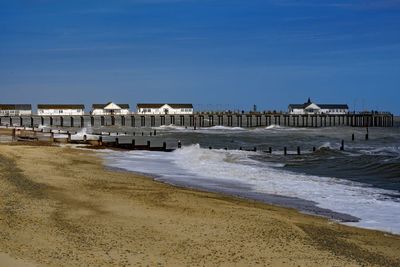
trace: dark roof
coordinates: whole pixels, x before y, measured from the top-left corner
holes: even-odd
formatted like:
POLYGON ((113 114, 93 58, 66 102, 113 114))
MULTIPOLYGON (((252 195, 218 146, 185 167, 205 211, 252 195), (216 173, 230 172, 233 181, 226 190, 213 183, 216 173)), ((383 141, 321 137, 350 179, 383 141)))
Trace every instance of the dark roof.
POLYGON ((289 108, 299 109, 303 109, 309 105, 310 104, 304 103, 306 104, 291 104, 290 103, 289 108))
POLYGON ((316 104, 322 109, 348 109, 348 105, 346 104, 316 104))
POLYGON ((138 105, 137 103, 137 108, 159 108, 166 104, 173 108, 193 108, 193 105, 191 104, 178 104, 162 103, 139 103, 138 105))
POLYGON ((30 104, 0 104, 0 110, 31 110, 32 108, 30 104))
MULTIPOLYGON (((108 105, 112 103, 113 102, 110 102, 106 104, 93 104, 92 107, 94 109, 102 109, 106 107, 108 105)), ((122 108, 120 109, 129 109, 130 105, 129 107, 129 104, 115 104, 118 105, 120 107, 122 108)))
POLYGON ((84 109, 85 107, 84 105, 78 104, 38 104, 38 109, 84 109))

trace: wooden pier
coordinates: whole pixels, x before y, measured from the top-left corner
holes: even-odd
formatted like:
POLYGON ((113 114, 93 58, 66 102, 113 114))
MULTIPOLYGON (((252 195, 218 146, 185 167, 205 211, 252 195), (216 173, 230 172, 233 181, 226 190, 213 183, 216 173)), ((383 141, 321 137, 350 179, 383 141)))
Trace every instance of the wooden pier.
POLYGON ((32 127, 36 127, 40 125, 52 127, 93 127, 112 126, 141 128, 158 127, 165 125, 174 125, 184 127, 200 128, 217 126, 250 128, 255 127, 267 127, 273 125, 292 127, 337 127, 341 126, 356 127, 394 127, 394 118, 393 114, 387 113, 351 113, 343 115, 295 115, 283 113, 197 113, 192 115, 140 115, 142 114, 95 116, 91 115, 75 116, 39 116, 35 115, 29 116, 9 117, 5 116, 0 118, 0 125, 7 126, 32 127))

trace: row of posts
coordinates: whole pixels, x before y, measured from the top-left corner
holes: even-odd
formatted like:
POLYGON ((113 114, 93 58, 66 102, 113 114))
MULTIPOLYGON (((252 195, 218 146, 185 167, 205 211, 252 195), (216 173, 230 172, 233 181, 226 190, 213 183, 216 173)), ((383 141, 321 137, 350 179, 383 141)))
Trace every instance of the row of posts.
MULTIPOLYGON (((16 130, 14 127, 12 130, 12 138, 15 142, 16 138, 16 130)), ((340 150, 344 152, 345 144, 344 146, 344 141, 342 138, 341 143, 340 150)), ((68 142, 71 142, 71 134, 68 130, 67 134, 68 136, 67 138, 68 142)), ((367 132, 365 136, 365 140, 369 140, 369 131, 367 127, 367 132)), ((54 140, 54 133, 52 130, 50 133, 50 137, 53 142, 54 140)), ((103 142, 101 134, 99 137, 99 145, 103 145, 103 142)), ((297 155, 301 155, 301 149, 299 145, 297 148, 297 155)), ((272 147, 269 147, 268 151, 264 151, 270 154, 272 154, 272 147)), ((284 147, 284 155, 288 155, 287 148, 288 147, 284 147)), ((154 135, 155 137, 157 133, 155 129, 154 132, 150 132, 150 136, 154 135)), ((151 145, 151 141, 147 141, 147 146, 150 150, 151 145)), ((83 135, 83 141, 86 142, 87 140, 87 135, 83 135)), ((166 150, 166 142, 163 142, 163 150, 166 150)), ((119 144, 119 138, 116 138, 115 142, 118 146, 119 144)), ((178 148, 182 147, 181 141, 178 141, 178 148)), ((356 140, 355 139, 355 135, 353 132, 352 137, 352 141, 356 140)), ((257 147, 254 147, 251 151, 257 152, 257 147)), ((133 138, 132 143, 133 148, 135 145, 135 141, 133 138)), ((315 152, 317 147, 313 147, 313 152, 315 152)), ((243 150, 242 146, 241 148, 240 146, 239 150, 243 150)), ((110 136, 111 134, 109 131, 108 135, 110 136)), ((116 135, 118 136, 119 134, 117 131, 116 135)), ((208 149, 212 149, 211 145, 208 149)), ((142 131, 142 136, 144 136, 144 134, 142 131)), ((41 132, 43 132, 43 129, 41 129, 41 132)), ((135 133, 133 133, 133 136, 135 136, 135 133)), ((226 146, 224 150, 227 150, 226 146)), ((124 133, 127 134, 127 132, 124 133)), ((59 132, 60 134, 60 129, 59 132)))

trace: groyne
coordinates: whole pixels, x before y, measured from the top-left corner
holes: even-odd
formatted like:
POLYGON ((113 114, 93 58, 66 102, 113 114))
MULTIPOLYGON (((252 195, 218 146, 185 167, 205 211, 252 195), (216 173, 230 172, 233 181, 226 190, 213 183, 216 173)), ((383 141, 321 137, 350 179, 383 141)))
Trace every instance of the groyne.
POLYGON ((271 125, 275 125, 291 127, 334 127, 338 126, 361 127, 393 127, 395 123, 393 114, 387 113, 360 113, 340 115, 323 115, 325 114, 311 115, 275 114, 263 113, 197 113, 192 115, 143 115, 139 114, 121 115, 107 115, 103 116, 97 115, 69 116, 39 116, 35 115, 29 116, 0 117, 0 125, 7 126, 32 127, 37 127, 40 125, 53 127, 95 127, 110 126, 133 127, 139 128, 144 127, 157 127, 165 125, 172 125, 197 128, 217 126, 236 127, 250 128, 253 127, 266 127, 271 125))

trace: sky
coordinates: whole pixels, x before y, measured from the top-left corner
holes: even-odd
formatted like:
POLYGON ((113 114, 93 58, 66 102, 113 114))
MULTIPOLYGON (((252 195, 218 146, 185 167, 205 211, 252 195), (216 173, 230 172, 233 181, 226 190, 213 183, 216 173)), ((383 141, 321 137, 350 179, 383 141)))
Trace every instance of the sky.
POLYGON ((89 109, 92 103, 128 103, 133 107, 139 102, 193 103, 198 110, 252 109, 255 104, 259 110, 286 110, 289 103, 303 103, 309 98, 318 103, 347 103, 351 110, 381 110, 400 114, 400 0, 191 0, 5 0, 0 0, 0 103, 83 103, 89 109))

